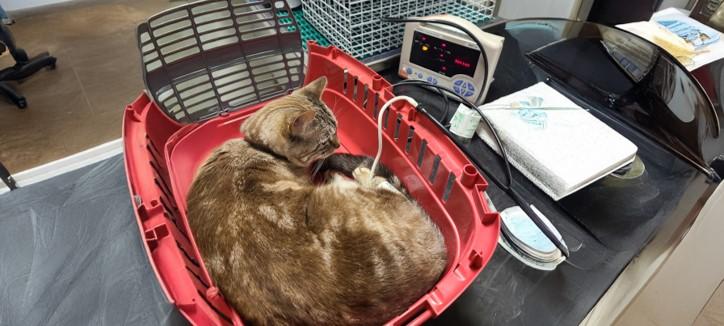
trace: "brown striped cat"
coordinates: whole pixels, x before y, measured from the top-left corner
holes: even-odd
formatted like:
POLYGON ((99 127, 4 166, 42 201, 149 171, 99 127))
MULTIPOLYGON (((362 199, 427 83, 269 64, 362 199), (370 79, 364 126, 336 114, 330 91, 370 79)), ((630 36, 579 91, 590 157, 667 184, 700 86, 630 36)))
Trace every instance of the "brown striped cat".
MULTIPOLYGON (((333 154, 339 146, 334 115, 321 99, 327 80, 323 77, 289 95, 272 101, 246 120, 241 128, 246 138, 228 141, 215 150, 199 169, 188 195, 188 219, 208 271, 228 302, 249 322, 256 325, 301 325, 382 324, 400 314, 434 286, 446 266, 447 252, 441 232, 419 206, 401 191, 380 186, 387 180, 379 176, 371 177, 369 157, 333 154), (324 158, 327 178, 321 185, 311 181, 310 164, 324 158)), ((386 171, 390 183, 400 188, 398 180, 386 171)))

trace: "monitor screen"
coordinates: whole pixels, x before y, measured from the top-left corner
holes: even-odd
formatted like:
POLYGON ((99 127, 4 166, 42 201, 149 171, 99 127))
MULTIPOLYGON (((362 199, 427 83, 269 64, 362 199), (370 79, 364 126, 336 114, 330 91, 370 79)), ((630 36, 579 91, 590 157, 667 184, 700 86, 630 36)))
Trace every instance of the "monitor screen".
POLYGON ((438 73, 442 75, 450 77, 458 74, 462 74, 473 77, 480 57, 480 51, 425 34, 415 30, 413 37, 410 56, 410 62, 438 73))

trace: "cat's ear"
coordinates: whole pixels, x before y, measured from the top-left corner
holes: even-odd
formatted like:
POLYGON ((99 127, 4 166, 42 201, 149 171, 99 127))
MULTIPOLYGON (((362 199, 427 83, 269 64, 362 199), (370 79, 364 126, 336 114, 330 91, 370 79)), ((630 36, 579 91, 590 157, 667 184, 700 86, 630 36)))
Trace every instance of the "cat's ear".
POLYGON ((326 75, 318 78, 302 88, 295 91, 294 90, 294 94, 305 96, 311 100, 320 100, 322 93, 325 88, 327 84, 327 80, 326 75))
POLYGON ((290 131, 292 135, 297 135, 297 136, 305 134, 311 124, 316 116, 316 112, 312 110, 307 110, 295 117, 290 126, 290 131))

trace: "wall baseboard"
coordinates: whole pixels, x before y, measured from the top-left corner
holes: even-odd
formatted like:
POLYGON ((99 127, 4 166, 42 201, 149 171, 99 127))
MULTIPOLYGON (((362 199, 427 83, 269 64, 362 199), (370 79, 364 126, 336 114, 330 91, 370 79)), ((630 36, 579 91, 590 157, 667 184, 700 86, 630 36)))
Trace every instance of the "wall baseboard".
POLYGON ((2 4, 4 10, 9 11, 13 11, 29 9, 38 7, 52 5, 70 1, 72 0, 5 0, 2 4))
MULTIPOLYGON (((122 139, 117 139, 112 141, 55 161, 17 173, 12 175, 19 187, 27 186, 31 184, 46 180, 55 176, 75 170, 106 159, 119 154, 123 153, 123 144, 122 139)), ((0 194, 10 192, 8 188, 0 181, 0 194)))

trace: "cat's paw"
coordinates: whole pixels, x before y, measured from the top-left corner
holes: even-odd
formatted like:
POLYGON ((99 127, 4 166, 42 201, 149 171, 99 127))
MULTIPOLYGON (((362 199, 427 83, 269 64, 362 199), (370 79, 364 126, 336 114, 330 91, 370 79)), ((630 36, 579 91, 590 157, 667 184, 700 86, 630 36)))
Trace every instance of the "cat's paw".
POLYGON ((371 170, 365 167, 357 167, 352 173, 354 178, 360 185, 374 188, 379 186, 382 183, 386 181, 384 178, 377 176, 373 176, 371 170))
POLYGON ((371 170, 365 167, 359 167, 355 168, 352 173, 353 178, 359 183, 362 184, 368 184, 371 179, 372 175, 371 170))

